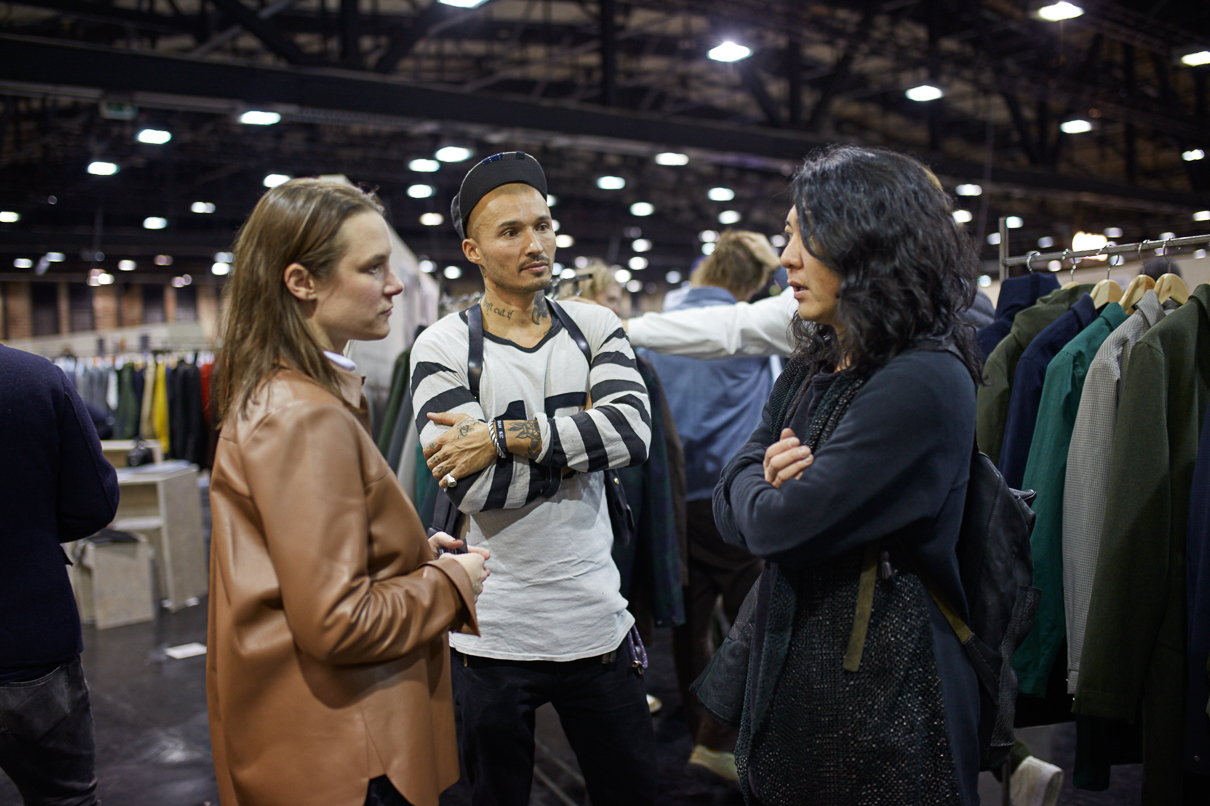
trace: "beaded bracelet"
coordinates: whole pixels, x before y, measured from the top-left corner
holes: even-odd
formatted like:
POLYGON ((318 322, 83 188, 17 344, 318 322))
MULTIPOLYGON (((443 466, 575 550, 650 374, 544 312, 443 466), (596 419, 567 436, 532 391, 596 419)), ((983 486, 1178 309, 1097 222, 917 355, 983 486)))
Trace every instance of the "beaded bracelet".
POLYGON ((506 439, 503 418, 497 418, 492 421, 490 432, 491 439, 499 458, 503 459, 507 458, 506 439))

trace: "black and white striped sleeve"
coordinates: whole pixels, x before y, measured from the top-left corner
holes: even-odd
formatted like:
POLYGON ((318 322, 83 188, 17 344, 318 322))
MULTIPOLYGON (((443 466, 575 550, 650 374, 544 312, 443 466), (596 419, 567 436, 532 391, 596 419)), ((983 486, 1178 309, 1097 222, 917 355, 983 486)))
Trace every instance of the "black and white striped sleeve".
POLYGON ((587 306, 567 304, 568 314, 574 314, 592 349, 589 384, 593 408, 564 416, 538 417, 543 451, 537 460, 539 464, 557 468, 567 467, 586 472, 637 465, 646 461, 651 440, 651 418, 648 392, 639 373, 633 351, 619 320, 606 309, 584 311, 587 306))
MULTIPOLYGON (((452 412, 486 420, 482 405, 471 394, 466 373, 467 353, 466 327, 464 323, 444 320, 422 334, 413 345, 410 388, 415 415, 415 423, 422 445, 427 444, 450 428, 436 423, 427 418, 428 413, 452 412)), ((461 512, 474 513, 487 510, 520 508, 541 496, 550 496, 558 487, 558 472, 536 464, 526 458, 511 454, 503 459, 498 459, 484 469, 459 480, 458 486, 444 490, 461 512)))

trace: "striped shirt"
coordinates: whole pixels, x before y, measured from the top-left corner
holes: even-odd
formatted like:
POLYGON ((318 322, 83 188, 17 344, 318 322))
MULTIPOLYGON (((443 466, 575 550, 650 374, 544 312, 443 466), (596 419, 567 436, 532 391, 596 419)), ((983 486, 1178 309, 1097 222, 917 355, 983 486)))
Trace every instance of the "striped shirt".
POLYGON ((614 650, 634 622, 619 591, 619 575, 611 559, 612 533, 600 470, 642 463, 646 459, 651 431, 650 404, 629 343, 617 317, 604 307, 566 302, 563 308, 581 329, 591 348, 592 366, 557 319, 541 342, 528 349, 486 332, 479 400, 472 397, 467 376, 469 334, 465 313, 447 315, 419 336, 412 350, 411 392, 421 442, 426 445, 446 429, 428 420, 427 413, 454 412, 485 420, 499 416, 519 420, 537 419, 543 451, 534 461, 512 454, 461 480, 449 493, 460 510, 472 516, 467 541, 491 550, 490 574, 477 605, 481 636, 451 635, 451 644, 467 654, 514 660, 573 660, 614 650), (563 468, 581 471, 564 478, 563 468), (584 410, 591 393, 592 408, 584 410))

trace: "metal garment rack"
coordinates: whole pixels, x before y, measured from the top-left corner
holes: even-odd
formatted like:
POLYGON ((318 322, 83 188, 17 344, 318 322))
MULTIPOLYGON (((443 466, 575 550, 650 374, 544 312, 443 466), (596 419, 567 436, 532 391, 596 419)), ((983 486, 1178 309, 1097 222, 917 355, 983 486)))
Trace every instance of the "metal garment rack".
POLYGON ((1198 235, 1166 239, 1146 240, 1137 243, 1108 245, 1099 249, 1074 251, 1069 249, 1057 252, 1043 252, 1032 251, 1025 255, 1008 257, 1008 230, 1006 217, 1000 217, 999 222, 999 278, 1001 282, 1006 278, 1007 268, 1014 265, 1025 265, 1028 269, 1033 270, 1033 261, 1040 261, 1043 265, 1050 260, 1069 260, 1076 261, 1088 257, 1106 256, 1122 254, 1137 254, 1140 258, 1143 251, 1151 251, 1163 249, 1166 253, 1169 248, 1206 244, 1210 244, 1210 233, 1198 235))

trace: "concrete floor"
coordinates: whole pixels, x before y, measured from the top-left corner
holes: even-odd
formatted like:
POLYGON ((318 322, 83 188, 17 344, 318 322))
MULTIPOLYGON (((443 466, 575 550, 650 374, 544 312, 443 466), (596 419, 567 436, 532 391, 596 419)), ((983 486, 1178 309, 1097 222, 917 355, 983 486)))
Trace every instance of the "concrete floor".
MULTIPOLYGON (((217 804, 205 706, 204 655, 175 660, 166 653, 167 648, 205 641, 206 603, 172 614, 162 613, 152 622, 99 631, 86 626, 83 663, 90 685, 97 735, 99 792, 106 806, 199 806, 217 804)), ((682 723, 669 650, 669 630, 658 630, 649 652, 651 667, 646 675, 649 691, 663 700, 664 708, 654 717, 661 773, 659 803, 680 806, 722 806, 741 803, 737 788, 688 776, 684 769, 691 748, 689 735, 682 723)), ((1071 725, 1026 729, 1020 732, 1036 754, 1064 767, 1067 779, 1059 803, 1067 806, 1124 806, 1138 803, 1140 767, 1115 767, 1113 785, 1105 792, 1085 792, 1071 789, 1070 778, 1074 755, 1074 729, 1071 725)), ((564 739, 553 711, 542 711, 538 720, 539 753, 531 806, 568 806, 586 803, 575 760, 564 739)), ((979 782, 984 806, 999 806, 999 786, 988 773, 979 782)), ((0 773, 0 806, 18 806, 21 801, 8 779, 0 773)), ((463 786, 454 786, 443 799, 443 806, 462 806, 468 802, 463 786)))

